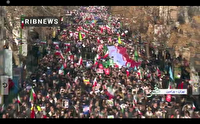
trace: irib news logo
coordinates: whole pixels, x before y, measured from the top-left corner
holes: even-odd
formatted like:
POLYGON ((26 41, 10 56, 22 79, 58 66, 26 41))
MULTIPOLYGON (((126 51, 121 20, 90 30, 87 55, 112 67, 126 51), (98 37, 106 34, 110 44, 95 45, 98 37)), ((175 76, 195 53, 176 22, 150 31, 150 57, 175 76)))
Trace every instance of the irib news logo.
POLYGON ((42 26, 40 27, 47 26, 56 26, 60 25, 60 24, 62 20, 61 16, 60 18, 58 17, 21 17, 21 27, 24 28, 22 27, 33 26, 42 26))

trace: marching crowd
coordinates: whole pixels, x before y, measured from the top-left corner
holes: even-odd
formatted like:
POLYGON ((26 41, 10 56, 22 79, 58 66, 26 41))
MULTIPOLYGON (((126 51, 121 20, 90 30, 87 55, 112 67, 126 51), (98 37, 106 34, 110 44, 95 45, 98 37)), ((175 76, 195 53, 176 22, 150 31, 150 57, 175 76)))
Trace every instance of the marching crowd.
POLYGON ((108 8, 103 6, 81 7, 74 16, 74 20, 64 28, 59 30, 56 35, 55 39, 59 39, 59 41, 52 40, 51 43, 47 42, 40 42, 39 45, 45 45, 45 49, 40 55, 37 68, 31 75, 22 85, 22 89, 19 93, 17 98, 2 112, 2 118, 200 118, 198 96, 191 96, 191 86, 188 79, 180 75, 180 84, 172 80, 170 74, 170 68, 174 60, 169 56, 166 57, 161 53, 156 54, 155 49, 150 49, 150 58, 146 57, 145 43, 141 41, 140 35, 135 34, 133 37, 128 29, 123 29, 120 20, 110 15, 107 11, 108 8), (150 95, 156 85, 160 90, 169 88, 176 89, 181 87, 181 89, 187 89, 188 94, 184 95, 171 95, 169 99, 167 95, 150 95))

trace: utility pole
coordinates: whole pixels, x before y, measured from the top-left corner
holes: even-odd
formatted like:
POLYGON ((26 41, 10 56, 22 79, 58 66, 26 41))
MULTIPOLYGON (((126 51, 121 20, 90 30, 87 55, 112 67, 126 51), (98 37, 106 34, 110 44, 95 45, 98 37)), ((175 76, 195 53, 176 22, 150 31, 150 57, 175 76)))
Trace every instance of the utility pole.
MULTIPOLYGON (((5 39, 3 39, 5 34, 4 33, 4 22, 5 10, 3 6, 1 6, 0 9, 1 14, 0 21, 0 46, 3 46, 4 44, 3 40, 5 39)), ((0 47, 0 50, 3 50, 3 47, 0 47)))

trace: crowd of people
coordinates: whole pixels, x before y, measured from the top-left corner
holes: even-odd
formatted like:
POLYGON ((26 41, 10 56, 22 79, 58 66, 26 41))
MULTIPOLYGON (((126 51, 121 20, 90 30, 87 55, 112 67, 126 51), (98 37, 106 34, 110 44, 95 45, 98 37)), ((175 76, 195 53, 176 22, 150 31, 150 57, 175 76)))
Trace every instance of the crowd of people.
POLYGON ((176 82, 172 80, 169 71, 173 61, 171 57, 166 57, 161 53, 156 54, 154 49, 150 49, 150 56, 148 59, 146 56, 145 42, 142 42, 141 37, 137 35, 132 36, 131 31, 122 27, 119 19, 111 15, 107 12, 108 7, 100 6, 80 7, 74 15, 74 20, 64 28, 59 30, 51 43, 47 42, 39 42, 41 46, 45 45, 45 49, 40 56, 36 70, 22 85, 22 89, 19 93, 17 98, 13 99, 13 103, 9 104, 7 108, 2 111, 2 118, 199 118, 200 116, 198 105, 199 105, 198 96, 191 95, 191 85, 184 76, 180 76, 180 80, 183 85, 180 85, 176 82), (184 95, 171 95, 170 101, 167 97, 167 94, 161 95, 155 95, 149 96, 155 85, 160 89, 165 89, 169 88, 176 89, 180 86, 184 89, 188 89, 188 94, 184 95), (111 50, 118 50, 111 57, 111 50))

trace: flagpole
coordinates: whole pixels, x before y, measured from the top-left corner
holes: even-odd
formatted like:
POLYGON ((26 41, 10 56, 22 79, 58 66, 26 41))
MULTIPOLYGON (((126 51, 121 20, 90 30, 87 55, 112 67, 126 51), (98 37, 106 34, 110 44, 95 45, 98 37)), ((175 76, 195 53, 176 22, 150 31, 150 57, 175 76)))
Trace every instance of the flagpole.
POLYGON ((19 102, 17 106, 18 112, 20 112, 20 109, 19 102))
MULTIPOLYGON (((22 25, 22 21, 24 21, 23 19, 24 15, 21 15, 21 22, 20 35, 20 40, 19 51, 19 55, 22 55, 22 32, 23 34, 22 30, 24 26, 24 22, 23 23, 22 25)), ((22 64, 20 59, 20 66, 21 68, 21 64, 22 64)))

